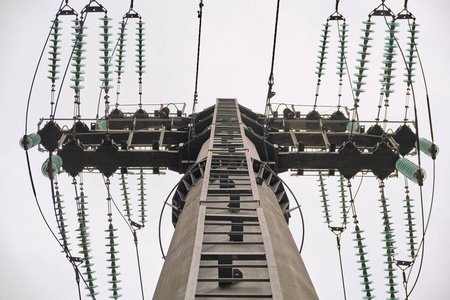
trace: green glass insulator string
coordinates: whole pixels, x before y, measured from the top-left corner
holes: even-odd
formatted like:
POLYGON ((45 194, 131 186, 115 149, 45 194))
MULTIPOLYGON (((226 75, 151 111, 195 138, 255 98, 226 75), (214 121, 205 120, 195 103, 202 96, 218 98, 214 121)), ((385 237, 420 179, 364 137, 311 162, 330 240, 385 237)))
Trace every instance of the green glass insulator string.
POLYGON ((381 68, 385 71, 381 74, 382 79, 380 81, 382 84, 382 88, 380 94, 380 99, 376 121, 377 125, 380 120, 380 116, 383 100, 384 98, 384 128, 386 131, 387 115, 389 104, 389 100, 390 94, 395 92, 390 88, 395 84, 393 80, 396 76, 391 73, 396 69, 393 65, 397 62, 393 59, 397 55, 395 51, 397 47, 395 34, 399 32, 395 30, 400 24, 392 22, 388 24, 389 30, 385 31, 390 34, 384 39, 386 40, 383 57, 384 57, 383 63, 385 67, 381 68))
MULTIPOLYGON (((332 222, 332 218, 328 196, 326 186, 325 179, 321 171, 319 171, 319 180, 318 178, 319 186, 318 184, 322 204, 325 223, 330 227, 332 222)), ((341 207, 341 216, 343 229, 345 229, 347 224, 349 223, 347 217, 348 212, 350 207, 347 204, 344 177, 341 175, 338 180, 339 194, 341 207)))
POLYGON ((315 110, 317 106, 317 104, 319 93, 321 81, 321 76, 325 74, 324 72, 325 68, 326 61, 328 52, 325 50, 329 48, 328 47, 329 42, 328 37, 328 33, 329 35, 331 25, 327 22, 326 24, 323 24, 324 28, 322 30, 323 34, 321 35, 322 39, 320 41, 319 52, 319 56, 316 57, 320 60, 317 61, 318 65, 316 68, 318 70, 315 72, 318 76, 316 90, 315 94, 314 109, 315 110))
POLYGON ((139 188, 138 187, 139 193, 140 210, 139 208, 141 223, 143 226, 146 222, 147 215, 146 212, 147 212, 146 207, 147 206, 146 201, 146 197, 145 190, 147 190, 143 187, 146 185, 145 180, 144 173, 143 169, 140 170, 139 179, 139 184, 138 182, 139 188))
POLYGON ((64 209, 65 211, 64 202, 62 199, 63 194, 60 194, 59 188, 58 181, 54 180, 55 194, 55 200, 54 207, 58 225, 60 236, 60 240, 63 248, 62 252, 65 253, 70 253, 71 250, 69 248, 70 243, 67 241, 69 240, 67 228, 68 226, 66 223, 65 214, 64 209))
POLYGON ((417 25, 414 20, 407 32, 411 34, 408 36, 409 42, 407 43, 408 47, 408 51, 405 56, 406 60, 406 65, 405 70, 408 72, 403 75, 407 78, 403 80, 407 85, 406 97, 405 106, 405 115, 404 119, 405 125, 408 120, 408 114, 409 104, 411 93, 411 86, 414 82, 413 77, 415 77, 414 71, 416 70, 414 67, 416 63, 417 55, 415 55, 416 51, 417 44, 416 40, 418 39, 417 34, 419 31, 417 30, 418 24, 417 25))
POLYGON ((121 267, 118 264, 119 259, 116 255, 120 252, 117 249, 118 243, 115 242, 118 238, 116 234, 117 229, 113 227, 112 211, 112 204, 111 206, 112 198, 110 192, 110 181, 108 178, 105 183, 108 193, 107 200, 108 214, 107 212, 108 220, 108 229, 104 231, 107 233, 106 240, 107 238, 108 244, 105 245, 109 250, 105 253, 109 255, 109 257, 107 260, 109 264, 108 268, 109 270, 108 276, 112 279, 107 282, 112 285, 108 290, 113 294, 108 297, 111 299, 119 299, 122 295, 118 292, 122 289, 119 286, 120 281, 118 278, 120 274, 117 270, 121 267))
POLYGON ((62 48, 58 44, 62 41, 59 39, 62 34, 60 32, 62 28, 61 28, 60 24, 64 23, 60 19, 55 19, 52 23, 54 24, 53 29, 51 33, 51 40, 50 38, 51 43, 50 45, 51 51, 49 51, 50 57, 49 59, 51 63, 48 65, 50 68, 49 72, 50 74, 47 78, 51 80, 53 86, 59 78, 57 75, 61 72, 57 69, 61 66, 57 63, 61 60, 59 57, 61 54, 58 50, 62 48))
POLYGON ((349 208, 346 198, 347 197, 345 189, 344 176, 342 175, 340 175, 339 180, 339 186, 338 184, 339 190, 339 196, 341 199, 340 204, 341 202, 341 206, 340 206, 342 214, 341 218, 342 220, 342 225, 343 225, 345 229, 346 227, 349 222, 347 216, 349 208))
POLYGON ((144 35, 145 35, 143 23, 141 17, 137 23, 138 27, 136 28, 137 30, 137 39, 136 37, 137 45, 136 43, 137 49, 137 58, 136 63, 137 63, 136 67, 137 67, 136 73, 138 73, 139 77, 139 107, 142 108, 142 77, 144 72, 145 74, 145 64, 144 66, 145 61, 144 57, 145 57, 144 53, 145 51, 144 47, 145 45, 144 40, 145 42, 144 35))
POLYGON ((366 264, 370 261, 366 257, 368 253, 365 250, 366 245, 362 242, 366 239, 361 234, 365 232, 359 228, 359 224, 355 220, 355 229, 352 233, 356 236, 354 240, 358 245, 353 247, 358 250, 356 254, 359 258, 358 263, 362 265, 358 269, 363 273, 360 276, 362 279, 361 285, 365 287, 362 291, 367 295, 363 299, 373 299, 376 297, 370 293, 374 290, 370 286, 373 282, 369 279, 371 275, 367 271, 371 268, 366 264))
POLYGON ((362 48, 358 53, 362 56, 356 61, 360 64, 356 66, 357 72, 353 75, 357 78, 352 82, 357 86, 353 90, 355 93, 355 101, 354 105, 355 111, 359 107, 360 95, 366 91, 362 87, 367 84, 363 79, 368 76, 364 72, 368 70, 367 64, 370 62, 367 58, 371 53, 367 51, 372 47, 368 42, 374 39, 369 35, 374 32, 371 28, 375 23, 370 20, 370 18, 366 21, 362 23, 365 25, 362 30, 364 34, 361 38, 363 43, 358 45, 362 48))
POLYGON ((60 73, 59 68, 60 54, 59 50, 62 47, 58 44, 62 41, 58 38, 63 34, 60 33, 61 29, 61 25, 62 21, 56 18, 53 22, 53 30, 52 28, 50 43, 51 41, 50 48, 51 50, 49 51, 50 57, 49 56, 50 63, 48 66, 50 67, 49 71, 50 75, 47 78, 51 80, 51 110, 50 117, 53 118, 53 112, 55 103, 56 81, 59 79, 58 74, 60 73))
POLYGON ((330 201, 327 199, 328 195, 326 192, 325 186, 326 186, 325 182, 325 178, 323 176, 321 171, 319 171, 319 179, 318 179, 320 191, 321 199, 323 210, 325 220, 325 224, 326 222, 328 226, 330 226, 331 220, 331 216, 328 202, 330 201))
POLYGON ((348 37, 347 32, 349 31, 347 28, 348 26, 345 21, 343 22, 345 23, 341 24, 341 28, 338 28, 339 32, 339 44, 337 68, 338 72, 337 73, 339 76, 339 81, 338 104, 338 110, 340 109, 341 105, 342 90, 343 82, 343 78, 346 74, 346 56, 347 52, 346 49, 348 46, 346 45, 348 41, 345 39, 348 37))
POLYGON ((405 204, 404 206, 406 218, 405 217, 406 222, 405 226, 407 227, 406 234, 407 232, 407 242, 409 254, 408 256, 414 261, 417 255, 417 250, 416 246, 417 244, 416 240, 417 236, 415 235, 417 230, 415 229, 416 225, 414 222, 415 218, 413 209, 414 207, 413 203, 413 199, 410 198, 409 193, 409 188, 405 177, 405 192, 406 196, 404 200, 405 204))
POLYGON ((109 224, 108 229, 104 231, 108 234, 106 238, 108 240, 108 244, 106 246, 110 249, 106 253, 110 256, 107 261, 111 264, 107 267, 111 272, 107 275, 112 278, 107 282, 113 286, 107 290, 112 291, 112 294, 109 298, 113 299, 117 299, 123 296, 118 293, 122 289, 117 285, 122 281, 118 279, 119 273, 118 274, 119 265, 117 265, 117 261, 120 259, 116 257, 118 252, 115 248, 119 245, 115 241, 118 237, 114 235, 117 230, 112 223, 112 218, 109 219, 109 224))
POLYGON ((384 190, 385 186, 383 181, 380 181, 380 192, 381 196, 379 200, 381 203, 383 224, 384 228, 382 234, 384 238, 382 242, 385 242, 385 247, 383 247, 387 252, 383 255, 386 257, 386 261, 384 263, 388 266, 384 269, 387 273, 387 276, 384 277, 389 281, 386 285, 390 289, 385 292, 389 294, 389 299, 400 299, 395 296, 399 291, 395 289, 398 284, 394 281, 397 277, 394 273, 396 270, 395 266, 396 262, 395 257, 395 243, 393 231, 391 227, 392 223, 390 220, 392 216, 389 216, 390 210, 388 210, 389 204, 387 204, 388 198, 385 197, 385 192, 384 190))
POLYGON ((371 275, 368 272, 370 268, 368 265, 369 260, 365 257, 369 254, 365 251, 366 245, 362 242, 366 239, 362 235, 364 232, 359 226, 354 197, 352 191, 352 187, 350 179, 347 185, 350 196, 350 206, 353 216, 355 227, 355 229, 352 233, 355 235, 355 239, 352 240, 358 244, 353 248, 357 249, 356 256, 359 258, 357 262, 362 266, 358 268, 362 273, 360 276, 362 279, 361 285, 365 288, 361 291, 365 293, 364 299, 373 299, 376 297, 372 294, 373 288, 371 288, 371 284, 373 283, 370 279, 371 275))
POLYGON ((99 19, 102 23, 100 27, 102 31, 100 35, 103 39, 99 42, 104 46, 100 50, 102 54, 101 54, 100 58, 102 62, 100 66, 104 68, 99 72, 103 75, 100 79, 101 83, 100 88, 106 92, 104 97, 105 101, 105 118, 109 113, 109 90, 114 87, 110 84, 113 79, 111 76, 113 72, 112 70, 112 64, 111 62, 112 58, 111 54, 112 50, 110 47, 112 41, 109 40, 112 35, 109 31, 112 27, 108 24, 112 20, 105 15, 104 17, 99 19))
POLYGON ((121 187, 123 199, 123 205, 125 213, 125 215, 130 223, 132 214, 131 211, 130 199, 128 196, 129 194, 127 185, 128 185, 126 176, 123 174, 122 173, 120 178, 122 189, 121 187))
POLYGON ((117 80, 116 101, 115 107, 117 108, 119 105, 120 88, 121 80, 121 75, 125 72, 124 68, 125 58, 125 53, 126 51, 125 46, 125 42, 127 41, 125 37, 127 36, 126 32, 127 28, 126 29, 127 21, 123 20, 123 21, 119 22, 120 27, 119 30, 119 34, 117 46, 116 63, 118 63, 114 66, 116 67, 116 72, 118 76, 117 80))
MULTIPOLYGON (((98 293, 94 291, 98 287, 95 283, 96 279, 94 276, 95 271, 93 269, 94 264, 92 262, 93 257, 90 254, 91 250, 90 245, 89 234, 87 224, 88 224, 87 203, 86 199, 87 197, 84 193, 84 189, 82 181, 80 182, 80 191, 78 196, 77 194, 76 200, 78 207, 78 219, 79 227, 76 231, 78 232, 78 238, 81 242, 77 245, 81 247, 81 249, 78 253, 82 254, 83 262, 82 266, 86 271, 82 274, 88 277, 85 280, 88 286, 86 287, 89 291, 88 297, 95 297, 98 293)), ((76 187, 76 182, 74 178, 74 183, 76 187)))
POLYGON ((84 81, 84 72, 83 68, 86 66, 82 63, 86 58, 82 55, 87 50, 83 48, 86 43, 83 39, 87 36, 84 32, 87 28, 84 26, 83 15, 80 19, 75 19, 74 22, 75 24, 72 28, 76 31, 72 34, 76 37, 72 40, 74 43, 74 47, 72 60, 73 60, 72 66, 76 68, 70 72, 74 75, 71 79, 72 83, 71 88, 75 90, 74 111, 74 121, 81 119, 80 104, 80 93, 84 86, 80 84, 84 81))

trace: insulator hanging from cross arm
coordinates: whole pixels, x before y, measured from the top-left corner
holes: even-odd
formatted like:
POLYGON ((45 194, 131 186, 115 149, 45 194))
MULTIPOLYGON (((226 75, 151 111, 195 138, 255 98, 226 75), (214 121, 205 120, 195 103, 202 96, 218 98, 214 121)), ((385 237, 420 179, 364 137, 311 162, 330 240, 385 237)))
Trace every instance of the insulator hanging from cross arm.
POLYGON ((417 247, 416 249, 417 242, 414 240, 418 237, 415 234, 417 230, 414 229, 416 224, 414 224, 413 209, 414 206, 412 204, 413 199, 410 198, 409 195, 406 195, 406 199, 402 201, 406 202, 405 203, 404 207, 406 211, 404 213, 406 216, 405 220, 408 222, 404 225, 407 227, 406 233, 409 235, 407 237, 409 249, 408 249, 410 253, 409 256, 414 260, 417 254, 417 247))
POLYGON ((319 183, 320 193, 321 197, 322 206, 324 210, 323 210, 325 221, 329 226, 331 222, 331 217, 329 207, 329 203, 328 205, 329 200, 327 199, 328 195, 326 192, 325 185, 326 187, 325 180, 321 172, 319 170, 319 179, 317 180, 319 183))
POLYGON ((339 190, 339 196, 341 199, 341 204, 340 208, 342 209, 342 215, 341 217, 343 226, 345 226, 349 223, 347 217, 347 213, 348 207, 346 197, 344 180, 344 176, 341 175, 339 178, 339 186, 338 184, 339 190))
POLYGON ((381 197, 379 200, 381 203, 382 212, 381 210, 384 230, 381 232, 384 238, 383 240, 385 243, 385 247, 383 247, 387 252, 383 255, 386 257, 386 261, 384 263, 388 266, 385 270, 389 274, 384 278, 388 279, 388 283, 385 284, 390 288, 386 293, 390 294, 390 299, 399 299, 394 296, 399 292, 395 288, 398 284, 394 281, 397 276, 393 273, 397 270, 394 266, 395 262, 395 242, 394 238, 393 229, 391 228, 392 222, 390 221, 392 217, 388 215, 390 211, 388 210, 389 204, 387 203, 388 199, 385 197, 384 190, 384 184, 382 181, 380 186, 381 190, 381 197))
POLYGON ((146 212, 147 212, 146 206, 147 206, 146 202, 145 185, 146 185, 145 180, 144 173, 143 169, 140 170, 138 187, 139 193, 139 198, 140 198, 139 202, 140 210, 139 208, 141 223, 143 226, 147 220, 146 221, 147 216, 146 212))
POLYGON ((126 216, 128 220, 130 220, 132 215, 131 211, 130 200, 128 196, 129 194, 127 185, 128 185, 127 181, 126 180, 125 174, 121 174, 121 178, 120 179, 122 188, 120 189, 124 192, 122 192, 123 200, 123 205, 125 213, 125 217, 126 216))
POLYGON ((70 244, 68 241, 69 238, 67 229, 65 229, 69 226, 64 222, 68 221, 65 218, 65 213, 64 211, 65 207, 63 206, 64 202, 62 199, 63 194, 62 196, 59 191, 59 187, 57 182, 55 182, 55 199, 54 206, 55 212, 57 219, 60 236, 61 243, 63 248, 62 252, 66 253, 66 254, 70 252, 69 248, 70 244))
POLYGON ((91 244, 89 238, 90 235, 88 231, 89 227, 87 225, 89 221, 87 219, 88 214, 85 212, 88 210, 87 205, 87 201, 85 200, 87 197, 84 193, 84 189, 82 183, 80 183, 80 195, 76 198, 79 209, 78 214, 78 219, 79 227, 76 231, 79 233, 78 238, 80 241, 79 245, 82 249, 78 252, 83 255, 83 264, 82 266, 85 270, 84 275, 87 276, 86 282, 88 284, 86 288, 89 292, 88 296, 94 298, 94 296, 98 294, 95 290, 98 286, 93 283, 97 280, 94 276, 95 271, 93 269, 94 264, 92 262, 93 257, 90 254, 91 250, 90 246, 91 244))
POLYGON ((113 225, 110 218, 108 229, 104 231, 107 233, 107 237, 108 243, 106 246, 108 247, 108 251, 106 252, 110 257, 106 260, 111 264, 107 267, 110 271, 108 275, 112 278, 108 282, 113 286, 107 290, 112 291, 112 295, 108 298, 113 299, 117 299, 123 296, 118 293, 122 288, 117 285, 122 281, 118 279, 119 274, 117 270, 121 267, 117 263, 119 259, 117 256, 118 252, 116 248, 119 244, 114 241, 119 237, 114 234, 117 230, 113 225))
POLYGON ((423 184, 424 179, 425 181, 426 175, 425 170, 416 165, 416 164, 405 158, 401 158, 397 160, 396 165, 396 169, 401 173, 407 177, 409 179, 415 183, 419 184, 421 187, 423 184))
POLYGON ((364 280, 360 284, 365 287, 362 291, 367 295, 363 299, 373 299, 376 297, 372 295, 373 288, 369 287, 373 283, 370 279, 371 274, 367 273, 370 268, 367 264, 369 261, 365 256, 369 253, 365 251, 366 245, 362 244, 365 239, 361 234, 364 233, 363 229, 362 231, 357 223, 355 226, 355 230, 353 233, 357 237, 353 240, 357 242, 357 246, 353 247, 359 251, 355 255, 359 257, 359 259, 357 262, 361 264, 360 270, 362 271, 362 275, 359 276, 364 280))

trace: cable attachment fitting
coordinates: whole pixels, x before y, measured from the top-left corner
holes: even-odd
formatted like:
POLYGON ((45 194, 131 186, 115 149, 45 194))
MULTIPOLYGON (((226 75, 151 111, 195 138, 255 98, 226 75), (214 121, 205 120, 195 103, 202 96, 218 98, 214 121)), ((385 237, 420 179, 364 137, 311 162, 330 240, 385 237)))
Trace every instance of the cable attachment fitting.
POLYGON ((94 0, 89 3, 89 4, 85 6, 81 12, 84 16, 85 13, 96 12, 102 12, 107 13, 107 9, 100 4, 95 0, 94 0), (96 6, 94 5, 92 4, 96 4, 96 6))
POLYGON ((202 18, 202 9, 204 6, 203 0, 201 0, 199 4, 199 11, 198 9, 197 14, 198 18, 202 18))
POLYGON ((327 21, 334 20, 340 20, 345 21, 345 19, 342 14, 339 13, 339 8, 338 10, 340 0, 336 0, 335 11, 335 12, 328 17, 327 21))
POLYGON ((400 19, 409 19, 416 20, 416 18, 408 9, 408 0, 405 0, 404 5, 404 9, 399 13, 395 16, 395 20, 400 19))
POLYGON ((341 233, 346 229, 343 227, 330 227, 330 230, 334 233, 339 232, 337 233, 341 233))
POLYGON ((62 15, 73 15, 78 16, 78 12, 77 12, 68 4, 68 0, 66 0, 65 3, 66 4, 62 7, 61 8, 57 14, 57 16, 62 15))
POLYGON ((395 19, 395 15, 390 8, 387 7, 384 2, 386 1, 384 0, 382 0, 382 3, 377 7, 369 14, 369 18, 373 16, 389 16, 395 19))
POLYGON ((396 260, 396 264, 399 266, 404 266, 409 267, 413 264, 412 263, 411 261, 406 261, 396 260))
POLYGON ((130 221, 130 224, 135 228, 138 230, 143 228, 146 226, 139 223, 132 221, 130 221))
POLYGON ((131 0, 129 11, 123 16, 123 19, 140 18, 142 17, 134 10, 134 0, 131 0))
POLYGON ((77 257, 71 256, 69 258, 70 262, 75 263, 83 263, 84 261, 81 257, 77 257))

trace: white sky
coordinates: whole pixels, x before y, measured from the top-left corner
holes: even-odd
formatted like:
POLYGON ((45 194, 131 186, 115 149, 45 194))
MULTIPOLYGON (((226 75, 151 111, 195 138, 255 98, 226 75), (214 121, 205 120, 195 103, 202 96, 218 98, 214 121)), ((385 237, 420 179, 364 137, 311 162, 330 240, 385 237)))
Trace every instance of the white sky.
MULTIPOLYGON (((53 0, 4 2, 0 4, 3 14, 0 20, 1 52, 0 85, 5 124, 2 136, 6 143, 1 149, 4 168, 1 184, 0 218, 3 224, 0 230, 0 276, 2 299, 78 299, 73 271, 42 221, 35 204, 29 182, 24 153, 18 146, 18 140, 23 135, 26 101, 35 66, 60 1, 53 0)), ((270 63, 276 0, 214 1, 205 0, 199 85, 199 110, 214 104, 216 97, 232 97, 255 111, 263 113, 270 63)), ((449 63, 448 0, 409 1, 409 9, 415 14, 420 25, 419 48, 424 65, 429 89, 436 141, 440 148, 436 172, 436 196, 425 247, 425 255, 421 278, 410 299, 448 299, 447 288, 450 264, 448 256, 450 222, 447 196, 450 190, 446 183, 446 168, 450 167, 445 120, 450 109, 446 85, 449 63)), ((198 21, 196 14, 198 0, 136 1, 134 6, 146 22, 147 68, 144 80, 144 102, 158 104, 164 102, 186 102, 190 112, 194 84, 198 21)), ((322 25, 335 8, 335 1, 306 1, 284 0, 281 4, 274 91, 278 92, 273 101, 298 104, 313 104, 317 77, 314 73, 322 25)), ((335 240, 323 222, 322 210, 315 178, 295 178, 285 174, 285 178, 302 205, 306 224, 306 236, 303 257, 320 299, 343 299, 335 240)), ((139 235, 146 299, 151 299, 162 263, 157 240, 157 224, 161 206, 171 188, 181 175, 169 174, 165 176, 150 176, 147 185, 149 200, 149 224, 139 235)), ((374 178, 366 178, 356 200, 361 227, 366 233, 373 285, 378 300, 385 296, 381 214, 378 201, 377 182, 374 178)), ((109 297, 105 265, 106 192, 97 175, 85 176, 87 194, 92 205, 89 218, 100 294, 98 300, 109 297)), ((98 98, 99 74, 98 15, 88 15, 88 31, 86 88, 82 94, 82 116, 88 118, 95 117, 95 107, 98 98)), ((356 63, 361 23, 381 1, 341 0, 340 10, 349 25, 348 61, 352 75, 356 63)), ((361 98, 361 112, 365 119, 373 120, 377 104, 384 31, 383 19, 378 16, 370 67, 367 91, 361 98)), ((122 283, 124 299, 139 299, 140 294, 131 235, 116 214, 115 218, 120 238, 122 283)), ((38 119, 49 115, 50 83, 47 77, 47 53, 42 63, 33 94, 28 131, 35 132, 38 119)), ((361 299, 362 295, 351 226, 343 236, 342 247, 348 299, 361 299)), ((396 229, 399 259, 405 259, 404 223, 401 208, 403 196, 403 179, 388 179, 386 192, 392 202, 393 220, 396 229)), ((55 227, 48 182, 38 171, 47 155, 32 149, 30 153, 39 199, 50 224, 55 227)), ((331 48, 318 104, 335 104, 337 92, 336 60, 337 48, 331 48)), ((403 66, 399 63, 390 116, 401 120, 404 102, 403 66)), ((126 103, 137 103, 137 81, 133 62, 126 69, 121 99, 126 103)), ((421 134, 430 138, 421 76, 417 76, 416 90, 421 134)), ((128 9, 129 1, 102 1, 113 20, 114 34, 121 17, 128 9)), ((65 82, 57 117, 72 117, 73 93, 65 82)), ((68 177, 64 174, 60 179, 69 217, 73 217, 73 191, 68 177)), ((424 190, 425 210, 429 208, 432 177, 431 159, 422 155, 428 176, 424 190)), ((71 23, 65 19, 63 33, 66 37, 62 52, 63 61, 68 58, 71 23)), ((169 217, 164 219, 164 242, 167 250, 172 230, 169 217)), ((331 201, 337 202, 336 179, 329 178, 331 201)), ((349 85, 345 81, 343 105, 352 105, 349 85)), ((397 13, 402 9, 404 0, 385 1, 397 13)), ((291 226, 298 241, 299 221, 296 214, 291 226)), ((70 227, 72 251, 76 252, 75 226, 70 227)), ((88 1, 72 0, 70 4, 79 11, 88 1)), ((401 43, 406 43, 406 25, 403 21, 400 27, 401 43)), ((418 189, 411 183, 412 197, 419 200, 418 189)), ((400 292, 399 297, 404 298, 401 282, 401 273, 397 272, 400 292)), ((132 52, 133 37, 129 35, 128 54, 132 52)), ((114 197, 120 206, 120 193, 116 187, 114 197)), ((339 220, 336 206, 333 220, 339 220)), ((332 39, 337 40, 336 31, 332 31, 332 39)), ((352 185, 357 186, 359 182, 356 178, 352 185)), ((134 23, 128 33, 133 34, 134 23)))

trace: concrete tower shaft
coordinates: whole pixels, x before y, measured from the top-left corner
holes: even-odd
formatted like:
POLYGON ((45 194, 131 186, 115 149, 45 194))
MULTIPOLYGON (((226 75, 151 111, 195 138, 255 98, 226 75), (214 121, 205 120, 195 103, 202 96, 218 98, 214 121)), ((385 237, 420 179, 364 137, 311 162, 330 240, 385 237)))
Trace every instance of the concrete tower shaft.
POLYGON ((179 209, 173 212, 177 215, 175 231, 155 293, 154 299, 286 299, 318 299, 315 291, 288 227, 287 218, 289 204, 281 182, 275 173, 260 161, 256 147, 245 135, 244 126, 236 99, 217 99, 210 128, 210 135, 199 152, 196 164, 188 170, 180 184, 184 188, 178 188, 175 204, 179 209))

